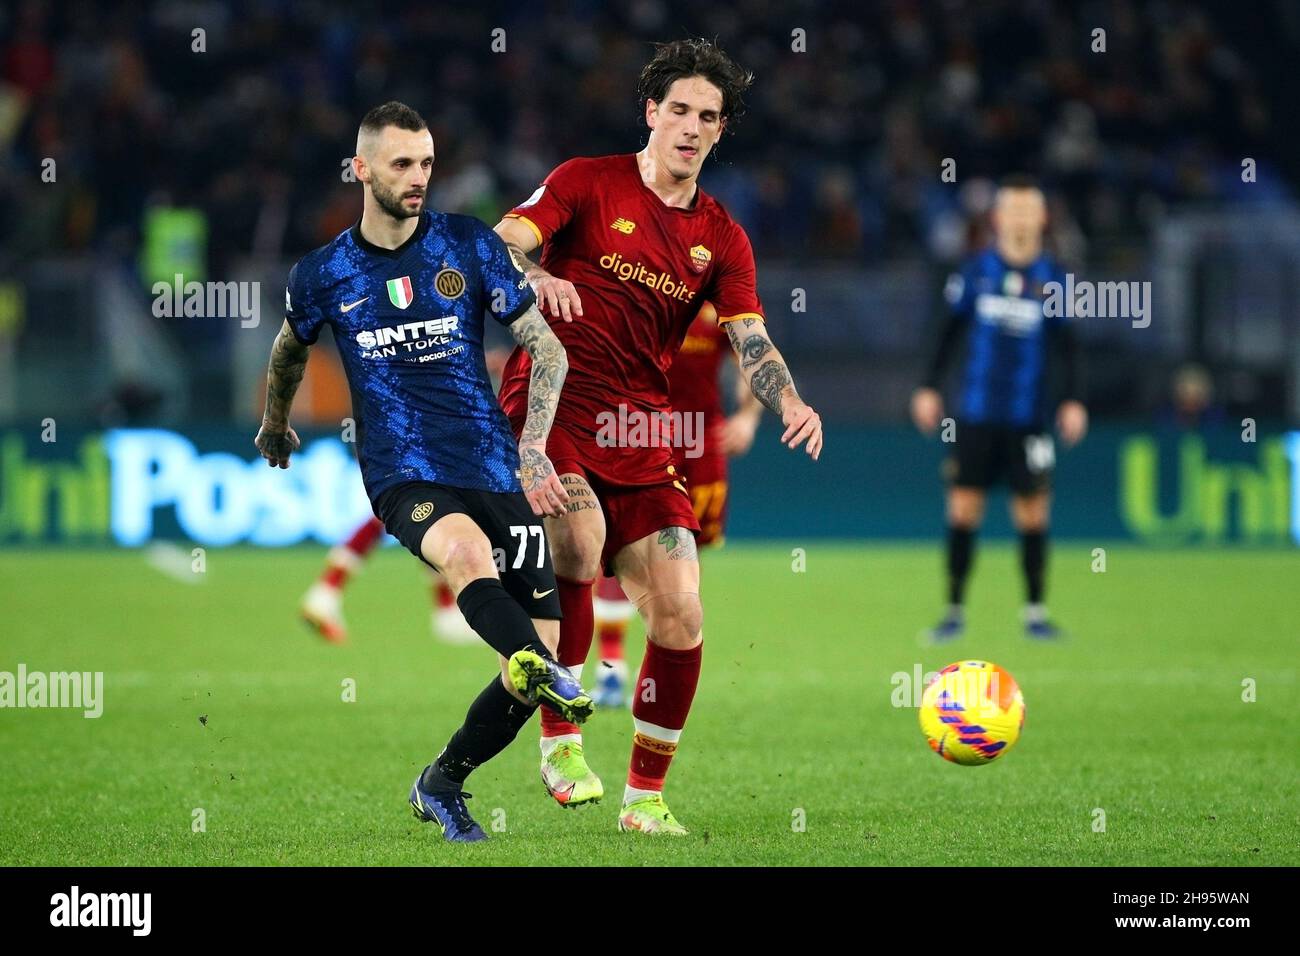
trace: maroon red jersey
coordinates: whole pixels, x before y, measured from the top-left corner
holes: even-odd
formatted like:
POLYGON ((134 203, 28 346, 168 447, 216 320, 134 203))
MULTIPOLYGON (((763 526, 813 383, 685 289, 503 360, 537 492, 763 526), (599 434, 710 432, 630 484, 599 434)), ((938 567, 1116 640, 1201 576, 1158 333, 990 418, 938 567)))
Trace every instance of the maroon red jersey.
MULTIPOLYGON (((529 199, 508 214, 529 226, 543 245, 541 264, 550 273, 575 283, 585 313, 571 323, 545 316, 567 351, 570 364, 555 422, 584 447, 583 466, 613 484, 634 485, 661 483, 673 457, 669 448, 633 448, 596 441, 603 422, 620 408, 646 415, 670 412, 667 372, 691 322, 706 299, 715 306, 721 322, 747 317, 764 318, 756 289, 753 254, 747 236, 718 203, 700 189, 690 209, 668 207, 642 182, 635 154, 573 159, 558 166, 529 199)), ((518 430, 525 417, 531 360, 517 348, 507 364, 500 396, 502 406, 518 430)))

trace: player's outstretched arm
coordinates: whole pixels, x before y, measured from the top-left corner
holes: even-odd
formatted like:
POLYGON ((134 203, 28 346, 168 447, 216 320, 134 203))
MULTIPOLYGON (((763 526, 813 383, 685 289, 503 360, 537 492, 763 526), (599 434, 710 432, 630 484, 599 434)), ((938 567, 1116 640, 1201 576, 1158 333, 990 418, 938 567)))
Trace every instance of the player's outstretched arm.
POLYGON ((300 447, 300 440, 289 424, 289 414, 293 399, 304 374, 310 347, 299 342, 292 332, 289 323, 285 321, 273 344, 268 367, 266 405, 261 427, 255 439, 255 445, 271 467, 288 468, 291 453, 300 447))
POLYGON ((762 320, 750 317, 723 323, 738 358, 741 373, 745 378, 753 395, 760 403, 780 416, 786 428, 781 440, 793 449, 806 441, 806 451, 815 460, 819 458, 823 443, 822 423, 819 415, 799 397, 784 359, 773 343, 762 320))
POLYGON ((548 438, 568 368, 567 352, 534 304, 508 326, 515 341, 532 358, 527 415, 519 440, 520 475, 524 493, 536 514, 562 518, 566 513, 567 495, 545 451, 548 438))
POLYGON ((539 246, 537 238, 531 230, 517 219, 504 217, 493 229, 504 242, 513 261, 524 274, 537 298, 539 308, 570 323, 574 316, 583 316, 581 300, 573 283, 552 275, 529 258, 528 254, 539 246))

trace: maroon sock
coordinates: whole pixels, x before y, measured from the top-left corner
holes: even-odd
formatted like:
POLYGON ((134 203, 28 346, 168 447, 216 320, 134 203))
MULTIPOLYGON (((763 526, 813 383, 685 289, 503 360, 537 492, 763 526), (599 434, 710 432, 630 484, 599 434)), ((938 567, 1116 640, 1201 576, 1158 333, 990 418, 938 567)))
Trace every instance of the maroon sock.
POLYGON ((635 730, 627 784, 636 789, 660 791, 677 747, 680 733, 685 724, 697 687, 701 668, 702 644, 688 650, 673 650, 648 642, 646 652, 633 694, 632 708, 635 730))
MULTIPOLYGON (((585 663, 593 639, 594 617, 592 598, 592 580, 580 581, 557 576, 558 595, 563 616, 560 625, 560 638, 556 658, 563 666, 572 667, 585 663)), ((541 734, 543 738, 580 733, 580 728, 576 725, 566 721, 547 707, 541 707, 541 734)))
MULTIPOLYGON (((383 524, 378 518, 373 518, 356 529, 350 538, 341 546, 344 551, 348 552, 357 560, 364 559, 373 548, 385 531, 383 524)), ((344 560, 339 560, 336 551, 321 577, 322 582, 331 587, 342 587, 352 569, 353 561, 346 560, 347 556, 343 556, 344 560)))

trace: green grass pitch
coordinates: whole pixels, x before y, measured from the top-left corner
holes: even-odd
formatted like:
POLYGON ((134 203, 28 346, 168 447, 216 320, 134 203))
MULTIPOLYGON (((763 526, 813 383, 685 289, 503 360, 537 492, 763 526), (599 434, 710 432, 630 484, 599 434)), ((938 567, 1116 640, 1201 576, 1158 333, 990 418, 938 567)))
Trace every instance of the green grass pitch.
MULTIPOLYGON (((0 864, 105 865, 339 864, 750 865, 814 864, 1295 865, 1300 862, 1300 752, 1294 730, 1300 618, 1300 554, 1268 551, 1157 551, 1111 546, 1105 573, 1093 573, 1090 548, 1060 545, 1051 556, 1051 608, 1073 637, 1057 646, 1030 644, 1016 626, 1021 584, 1012 547, 989 544, 976 557, 965 640, 940 650, 919 647, 915 636, 941 609, 938 547, 811 544, 803 573, 792 571, 791 546, 734 546, 704 557, 705 647, 703 681, 667 786, 669 803, 692 835, 671 843, 618 833, 614 822, 631 740, 627 711, 601 711, 587 727, 588 754, 611 798, 599 806, 564 811, 546 798, 538 778, 535 721, 505 753, 470 778, 471 808, 493 838, 486 845, 452 846, 412 818, 405 799, 412 779, 443 743, 495 666, 486 647, 446 647, 430 637, 428 589, 421 567, 397 547, 378 553, 348 592, 349 647, 326 646, 296 621, 296 600, 319 568, 323 550, 210 549, 193 583, 159 572, 140 552, 0 552, 0 671, 105 671, 104 715, 95 721, 70 710, 0 709, 0 864), (991 766, 967 769, 943 762, 926 747, 913 709, 893 707, 894 674, 936 669, 963 656, 993 659, 1017 677, 1028 703, 1024 734, 1014 750, 991 766), (346 678, 356 681, 356 702, 341 700, 346 678), (206 831, 193 832, 194 809, 205 812, 206 831), (1254 681, 1256 701, 1242 701, 1247 678, 1254 681)), ((629 648, 634 668, 643 638, 635 624, 629 648)))

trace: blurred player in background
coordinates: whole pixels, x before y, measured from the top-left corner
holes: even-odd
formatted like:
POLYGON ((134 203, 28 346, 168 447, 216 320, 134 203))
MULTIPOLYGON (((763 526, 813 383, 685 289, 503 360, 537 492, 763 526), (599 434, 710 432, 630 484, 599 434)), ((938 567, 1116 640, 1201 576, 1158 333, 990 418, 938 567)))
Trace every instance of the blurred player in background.
POLYGON ((300 442, 289 424, 289 410, 320 330, 331 326, 352 395, 358 457, 367 494, 385 527, 417 557, 445 575, 467 620, 500 657, 500 668, 468 710, 464 723, 411 786, 409 801, 418 819, 437 822, 449 841, 470 842, 487 838, 468 812, 463 783, 472 771, 508 746, 540 701, 575 723, 587 719, 593 704, 571 673, 555 662, 560 608, 541 515, 564 516, 565 494, 544 448, 568 367, 564 349, 538 311, 535 296, 499 238, 476 218, 425 211, 425 196, 434 159, 433 142, 424 119, 404 104, 391 102, 371 110, 361 122, 352 166, 365 195, 361 221, 298 262, 289 274, 285 322, 274 343, 268 370, 266 413, 255 443, 271 466, 287 467, 300 442), (532 362, 524 388, 528 408, 517 443, 493 393, 483 354, 484 311, 505 326, 532 362), (492 555, 496 547, 515 557, 499 574, 492 555))
MULTIPOLYGON (((662 44, 642 73, 638 89, 650 135, 641 153, 568 160, 555 169, 535 192, 497 224, 569 354, 570 370, 547 448, 568 494, 567 517, 547 523, 564 614, 558 658, 578 670, 585 660, 593 637, 592 583, 602 570, 614 573, 646 625, 647 647, 637 685, 654 688, 633 698, 634 742, 618 825, 621 830, 676 835, 686 832, 662 799, 664 783, 698 684, 701 662, 699 568, 695 537, 700 528, 669 442, 601 441, 600 424, 607 415, 655 421, 670 413, 666 372, 703 300, 713 302, 754 396, 782 418, 784 443, 818 458, 823 441, 820 417, 798 395, 784 360, 767 334, 756 287, 753 252, 744 230, 696 183, 703 162, 741 104, 752 77, 712 44, 702 40, 662 44), (526 256, 543 245, 541 266, 526 256)), ((543 714, 542 781, 561 806, 599 801, 604 787, 586 763, 578 726, 543 714)), ((517 349, 508 364, 500 398, 516 429, 528 411, 529 358, 517 349)))
POLYGON ((988 488, 1004 479, 1011 488, 1011 517, 1019 535, 1026 596, 1022 622, 1027 636, 1052 639, 1061 633, 1046 615, 1045 575, 1051 484, 1055 453, 1049 422, 1048 363, 1053 350, 1059 354, 1064 375, 1055 423, 1066 448, 1083 439, 1089 419, 1082 401, 1082 357, 1070 318, 1044 316, 1045 283, 1066 281, 1062 269, 1043 249, 1047 217, 1044 193, 1031 178, 1013 175, 1002 182, 992 211, 995 246, 971 257, 948 281, 945 292, 950 312, 935 348, 924 384, 912 394, 912 419, 923 434, 933 433, 945 414, 939 389, 946 368, 962 337, 969 341, 952 450, 946 462, 948 609, 940 623, 925 634, 933 642, 951 641, 964 633, 963 602, 967 578, 973 564, 974 540, 983 519, 988 488))
MULTIPOLYGON (((342 644, 348 639, 343 610, 344 589, 350 577, 359 571, 363 563, 385 535, 383 522, 375 516, 357 528, 344 543, 330 548, 323 572, 304 595, 300 603, 300 615, 322 638, 331 643, 342 644)), ((445 578, 430 568, 430 584, 433 601, 431 624, 433 636, 448 643, 464 645, 477 644, 480 637, 466 621, 445 578)), ((485 352, 485 363, 493 384, 498 383, 509 351, 499 348, 487 348, 485 352)))
MULTIPOLYGON (((670 404, 681 416, 698 416, 703 422, 701 447, 681 454, 676 460, 701 529, 696 540, 698 547, 719 546, 723 543, 728 503, 728 458, 745 455, 752 445, 763 408, 741 375, 737 379, 736 412, 729 416, 724 413, 721 388, 723 361, 736 356, 711 304, 706 302, 692 323, 668 373, 670 404)), ((600 667, 593 693, 599 707, 623 707, 626 702, 627 669, 623 649, 627 625, 635 611, 613 576, 601 576, 595 587, 594 611, 600 667)))

